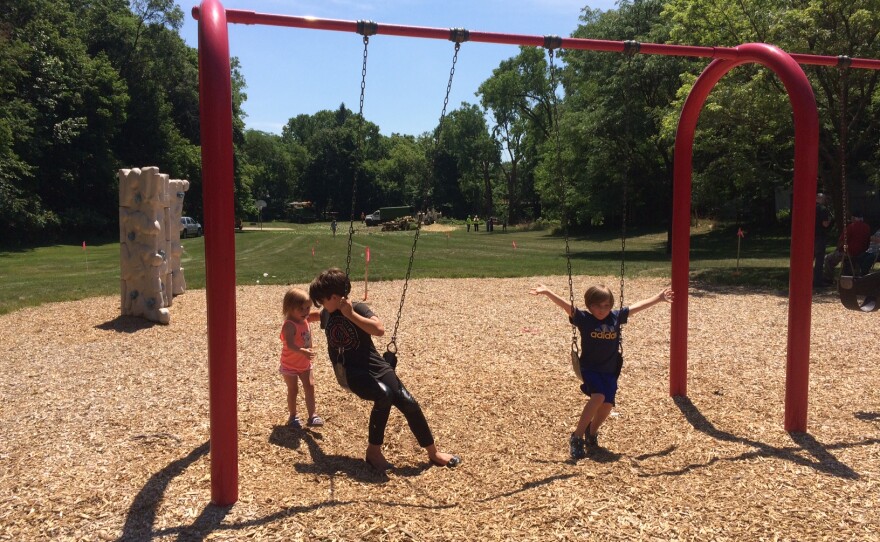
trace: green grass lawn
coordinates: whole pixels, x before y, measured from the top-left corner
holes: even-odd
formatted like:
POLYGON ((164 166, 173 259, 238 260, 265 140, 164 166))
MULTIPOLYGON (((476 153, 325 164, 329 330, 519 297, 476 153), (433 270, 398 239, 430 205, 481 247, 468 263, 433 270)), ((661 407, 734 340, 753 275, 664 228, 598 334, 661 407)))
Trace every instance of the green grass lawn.
MULTIPOLYGON (((96 242, 83 249, 81 245, 55 245, 0 252, 0 315, 23 307, 104 295, 120 294, 119 242, 96 242)), ((421 232, 412 274, 413 278, 515 277, 566 274, 563 238, 544 231, 465 232, 463 228, 450 233, 421 232)), ((245 231, 235 233, 236 251, 236 275, 238 284, 274 284, 307 283, 320 271, 331 266, 346 267, 348 222, 339 222, 337 237, 333 237, 328 223, 301 225, 265 222, 263 231, 247 224, 245 231)), ((746 284, 760 288, 787 289, 790 240, 787 234, 750 235, 743 241, 738 273, 736 269, 736 229, 713 229, 695 228, 691 241, 691 268, 694 279, 721 284, 746 284)), ((377 228, 361 228, 353 237, 351 267, 352 279, 362 280, 365 270, 365 248, 370 247, 369 280, 403 279, 411 252, 414 232, 379 232, 377 228)), ((571 238, 572 270, 574 274, 615 275, 620 274, 620 238, 610 231, 571 238)), ((631 232, 626 241, 626 276, 669 277, 670 259, 665 252, 665 231, 631 232)), ((204 238, 183 239, 183 265, 188 289, 205 288, 204 238)))

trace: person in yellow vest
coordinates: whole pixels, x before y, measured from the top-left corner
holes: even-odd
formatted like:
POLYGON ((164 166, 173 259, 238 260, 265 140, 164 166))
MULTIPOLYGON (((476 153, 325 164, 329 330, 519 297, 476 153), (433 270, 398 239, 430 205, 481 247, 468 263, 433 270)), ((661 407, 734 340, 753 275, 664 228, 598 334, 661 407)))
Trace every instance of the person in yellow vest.
POLYGON ((473 220, 471 216, 472 215, 468 215, 466 220, 467 232, 470 232, 472 224, 473 224, 473 220))

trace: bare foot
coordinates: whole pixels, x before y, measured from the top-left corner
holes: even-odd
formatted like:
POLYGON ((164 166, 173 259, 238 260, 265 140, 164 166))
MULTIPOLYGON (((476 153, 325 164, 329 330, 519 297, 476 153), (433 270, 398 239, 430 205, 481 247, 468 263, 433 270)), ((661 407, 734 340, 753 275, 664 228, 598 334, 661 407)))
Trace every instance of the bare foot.
POLYGON ((429 453, 429 459, 432 464, 438 466, 445 466, 451 468, 458 466, 461 462, 460 456, 442 452, 434 452, 433 454, 429 453))
POLYGON ((374 450, 368 449, 365 457, 365 461, 376 470, 381 471, 385 471, 390 469, 394 466, 387 461, 381 451, 382 450, 374 450))

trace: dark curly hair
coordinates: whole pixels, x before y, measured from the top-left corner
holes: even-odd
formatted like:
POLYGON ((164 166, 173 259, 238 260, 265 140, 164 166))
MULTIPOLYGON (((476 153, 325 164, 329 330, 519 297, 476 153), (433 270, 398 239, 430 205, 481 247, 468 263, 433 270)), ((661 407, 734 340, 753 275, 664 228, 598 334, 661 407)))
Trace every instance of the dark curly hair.
POLYGON ((349 293, 351 289, 351 283, 349 278, 341 269, 333 267, 326 270, 317 276, 311 283, 309 287, 309 296, 312 301, 317 307, 321 306, 320 300, 326 299, 335 294, 345 298, 349 293))

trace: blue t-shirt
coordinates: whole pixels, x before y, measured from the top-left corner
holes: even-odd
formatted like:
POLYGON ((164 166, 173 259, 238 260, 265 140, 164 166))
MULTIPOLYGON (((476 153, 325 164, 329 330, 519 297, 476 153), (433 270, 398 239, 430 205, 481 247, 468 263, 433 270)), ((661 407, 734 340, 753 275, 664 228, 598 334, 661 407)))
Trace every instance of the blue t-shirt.
POLYGON ((625 307, 619 310, 612 310, 605 319, 599 320, 589 312, 577 308, 573 318, 570 318, 571 323, 577 327, 581 335, 581 343, 580 362, 582 371, 593 371, 603 373, 619 373, 620 369, 619 349, 621 325, 627 323, 629 311, 629 307, 625 307))

